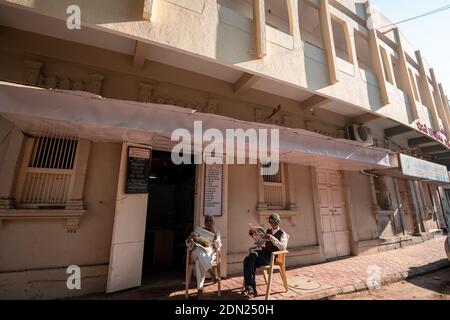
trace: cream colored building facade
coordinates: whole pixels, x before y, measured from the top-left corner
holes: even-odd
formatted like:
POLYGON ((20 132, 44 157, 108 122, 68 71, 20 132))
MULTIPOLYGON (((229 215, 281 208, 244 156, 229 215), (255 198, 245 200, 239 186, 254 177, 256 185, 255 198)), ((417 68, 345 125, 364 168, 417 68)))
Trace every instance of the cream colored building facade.
MULTIPOLYGON (((448 228, 450 209, 447 196, 450 119, 448 101, 443 88, 422 56, 385 17, 363 0, 264 0, 202 0, 72 1, 0 0, 0 139, 0 298, 28 298, 43 299, 116 291, 153 283, 158 267, 183 266, 180 235, 201 223, 204 210, 205 165, 186 166, 186 180, 172 176, 163 169, 170 146, 167 136, 184 119, 198 115, 212 127, 220 120, 295 130, 299 137, 285 155, 275 182, 260 175, 258 164, 224 165, 222 169, 222 215, 216 219, 223 236, 223 276, 242 273, 242 262, 252 241, 247 235, 248 224, 262 224, 273 209, 282 215, 282 227, 290 234, 288 266, 300 266, 352 255, 368 254, 425 241, 448 228), (124 189, 127 173, 128 147, 152 149, 151 165, 172 182, 150 189, 149 194, 126 194, 124 189), (345 140, 348 127, 370 128, 371 145, 345 140), (81 267, 81 290, 69 290, 66 285, 68 265, 81 267), (69 5, 80 6, 81 30, 69 30, 66 25, 69 5), (153 215, 152 210, 174 214, 178 229, 153 215), (170 256, 158 250, 158 245, 170 243, 170 256), (406 173, 406 161, 415 169, 422 168, 421 173, 406 173), (186 220, 176 220, 182 210, 186 211, 186 220), (420 162, 399 156, 404 153, 420 162)), ((176 267, 173 278, 181 276, 176 267)))

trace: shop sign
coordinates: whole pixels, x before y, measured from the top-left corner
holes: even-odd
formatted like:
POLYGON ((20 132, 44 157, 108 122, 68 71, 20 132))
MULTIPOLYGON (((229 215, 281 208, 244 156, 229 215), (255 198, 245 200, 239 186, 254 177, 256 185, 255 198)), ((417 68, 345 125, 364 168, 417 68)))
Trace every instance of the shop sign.
POLYGON ((423 179, 436 181, 443 182, 450 182, 449 175, 446 166, 441 165, 402 154, 400 154, 399 157, 402 170, 402 173, 406 176, 414 177, 423 179))
POLYGON ((448 147, 450 148, 450 141, 448 141, 446 137, 446 133, 444 129, 436 130, 433 129, 429 127, 425 124, 417 120, 416 125, 418 129, 418 130, 432 138, 442 143, 448 147))
POLYGON ((128 147, 127 172, 125 193, 133 194, 137 194, 148 193, 149 183, 148 178, 149 180, 150 167, 151 149, 145 148, 132 147, 128 147))

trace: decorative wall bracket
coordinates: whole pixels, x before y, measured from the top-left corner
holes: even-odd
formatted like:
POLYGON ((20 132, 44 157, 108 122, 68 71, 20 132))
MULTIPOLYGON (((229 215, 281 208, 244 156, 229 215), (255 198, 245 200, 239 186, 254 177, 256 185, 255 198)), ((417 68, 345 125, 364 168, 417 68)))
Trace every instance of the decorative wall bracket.
POLYGON ((42 88, 80 91, 84 91, 99 95, 101 94, 102 84, 104 77, 102 74, 95 73, 89 74, 89 80, 74 79, 64 76, 49 74, 44 74, 42 71, 43 63, 34 61, 27 60, 25 63, 27 67, 27 71, 25 79, 25 83, 29 85, 42 87, 42 88))

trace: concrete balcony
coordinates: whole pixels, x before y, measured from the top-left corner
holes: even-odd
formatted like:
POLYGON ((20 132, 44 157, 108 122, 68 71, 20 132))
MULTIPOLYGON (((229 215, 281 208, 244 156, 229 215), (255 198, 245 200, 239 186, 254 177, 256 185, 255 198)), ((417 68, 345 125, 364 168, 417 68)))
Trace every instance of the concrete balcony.
MULTIPOLYGON (((142 68, 146 60, 150 60, 202 74, 228 82, 237 93, 252 89, 270 93, 297 101, 302 110, 319 108, 330 111, 351 119, 371 114, 377 117, 391 119, 394 123, 410 126, 416 131, 415 120, 426 118, 430 119, 431 115, 424 116, 421 105, 412 100, 413 90, 405 86, 409 68, 416 68, 422 74, 420 59, 413 58, 414 51, 408 43, 389 33, 375 32, 375 39, 371 35, 364 0, 319 1, 223 0, 146 0, 132 2, 118 1, 39 1, 5 0, 1 1, 0 25, 89 45, 133 56, 134 67, 142 68), (68 30, 66 26, 67 7, 72 4, 80 5, 82 30, 68 30), (310 104, 311 99, 323 98, 326 103, 310 104), (377 49, 382 47, 388 54, 385 60, 377 49), (401 67, 391 67, 393 59, 398 59, 401 67)), ((449 117, 442 119, 443 125, 450 125, 449 117)))

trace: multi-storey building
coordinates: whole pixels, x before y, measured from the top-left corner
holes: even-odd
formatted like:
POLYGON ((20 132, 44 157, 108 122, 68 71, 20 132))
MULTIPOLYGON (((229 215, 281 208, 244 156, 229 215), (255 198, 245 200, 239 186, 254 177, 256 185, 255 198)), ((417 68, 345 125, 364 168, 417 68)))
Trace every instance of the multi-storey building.
POLYGON ((448 183, 450 111, 445 91, 423 57, 385 17, 363 0, 220 0, 52 1, 0 0, 0 258, 0 297, 48 298, 118 290, 183 278, 184 239, 207 212, 214 212, 223 238, 223 276, 242 272, 242 261, 252 241, 247 235, 248 224, 262 224, 273 209, 282 216, 282 227, 290 234, 288 264, 293 266, 392 249, 429 239, 449 226, 450 209, 445 188, 448 183), (171 133, 180 127, 192 132, 195 121, 202 121, 203 129, 279 129, 281 169, 276 176, 260 175, 259 164, 208 166, 204 164, 176 165, 171 161, 171 133), (81 267, 81 290, 69 290, 66 285, 68 265, 81 267), (149 182, 131 176, 150 163, 149 182))

